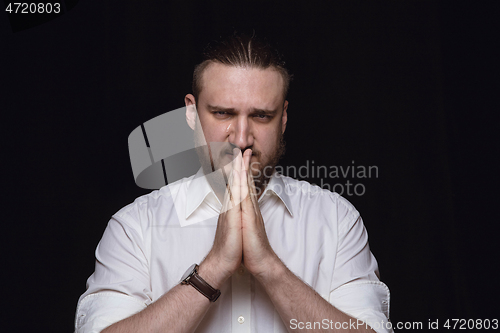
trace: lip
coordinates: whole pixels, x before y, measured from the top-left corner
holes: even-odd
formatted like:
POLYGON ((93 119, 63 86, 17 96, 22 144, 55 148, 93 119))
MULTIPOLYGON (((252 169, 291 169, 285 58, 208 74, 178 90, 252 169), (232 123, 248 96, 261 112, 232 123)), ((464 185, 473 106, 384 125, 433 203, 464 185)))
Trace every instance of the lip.
MULTIPOLYGON (((227 152, 222 155, 225 155, 234 156, 232 152, 227 152)), ((252 154, 252 157, 256 156, 253 152, 252 154)))

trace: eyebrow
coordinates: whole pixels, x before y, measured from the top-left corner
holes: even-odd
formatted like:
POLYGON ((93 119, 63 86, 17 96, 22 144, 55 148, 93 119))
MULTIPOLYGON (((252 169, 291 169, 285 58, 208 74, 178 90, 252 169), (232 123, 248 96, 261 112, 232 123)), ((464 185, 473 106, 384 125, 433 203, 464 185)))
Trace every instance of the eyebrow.
POLYGON ((207 105, 207 108, 211 111, 220 111, 233 112, 236 110, 233 108, 226 108, 218 106, 207 105))
MULTIPOLYGON (((277 114, 278 110, 271 110, 255 108, 252 108, 251 113, 254 114, 260 114, 273 115, 277 114)), ((207 105, 207 108, 211 111, 231 112, 235 112, 237 110, 234 108, 226 108, 218 106, 207 105)))

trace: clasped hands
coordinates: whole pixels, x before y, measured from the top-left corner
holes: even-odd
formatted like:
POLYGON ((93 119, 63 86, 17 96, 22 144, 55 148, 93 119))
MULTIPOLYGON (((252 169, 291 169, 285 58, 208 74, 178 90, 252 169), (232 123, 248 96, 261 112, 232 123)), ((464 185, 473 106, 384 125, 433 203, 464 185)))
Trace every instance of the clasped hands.
POLYGON ((219 216, 218 223, 213 246, 206 259, 217 273, 213 273, 218 276, 217 280, 221 283, 231 276, 239 267, 243 263, 246 269, 253 275, 257 277, 265 275, 274 265, 280 261, 271 246, 268 240, 263 219, 258 205, 257 196, 253 179, 250 169, 250 162, 253 152, 248 148, 243 155, 240 149, 236 148, 233 151, 232 171, 228 179, 228 187, 222 206, 222 210, 219 216))

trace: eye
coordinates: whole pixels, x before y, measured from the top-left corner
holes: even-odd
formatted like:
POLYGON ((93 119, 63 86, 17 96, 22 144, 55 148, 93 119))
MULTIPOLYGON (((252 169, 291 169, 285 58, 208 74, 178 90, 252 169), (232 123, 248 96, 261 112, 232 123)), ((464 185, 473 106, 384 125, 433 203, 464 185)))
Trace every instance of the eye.
POLYGON ((229 116, 229 113, 226 111, 212 111, 213 115, 217 118, 225 118, 229 116))
POLYGON ((258 114, 254 116, 254 117, 260 121, 267 121, 271 119, 272 117, 268 115, 264 114, 258 114))

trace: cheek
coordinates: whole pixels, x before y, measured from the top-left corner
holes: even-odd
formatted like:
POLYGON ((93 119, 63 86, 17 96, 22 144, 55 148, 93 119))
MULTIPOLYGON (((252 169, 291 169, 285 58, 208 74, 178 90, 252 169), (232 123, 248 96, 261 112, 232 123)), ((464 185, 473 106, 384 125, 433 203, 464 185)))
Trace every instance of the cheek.
POLYGON ((225 156, 223 156, 223 150, 227 148, 227 133, 224 131, 227 125, 221 124, 215 124, 205 123, 204 132, 206 143, 209 147, 211 153, 211 157, 215 163, 219 165, 222 164, 224 165, 228 163, 225 156))
POLYGON ((267 156, 272 155, 277 148, 277 145, 279 137, 279 133, 274 131, 269 133, 265 135, 261 136, 260 141, 261 143, 260 148, 262 152, 263 153, 267 156))
POLYGON ((203 132, 207 142, 222 142, 226 141, 227 134, 226 131, 228 125, 226 124, 218 124, 212 123, 208 121, 204 121, 202 124, 203 132))
POLYGON ((226 142, 227 140, 226 141, 227 136, 223 133, 225 132, 215 129, 212 128, 211 131, 210 131, 206 134, 207 142, 220 143, 226 142))

